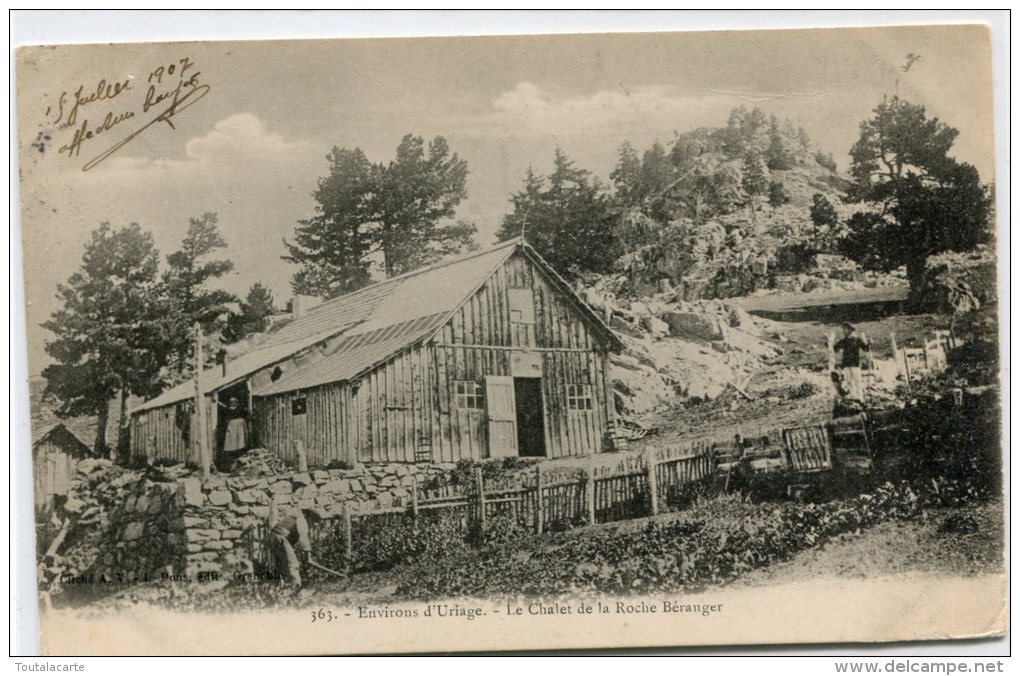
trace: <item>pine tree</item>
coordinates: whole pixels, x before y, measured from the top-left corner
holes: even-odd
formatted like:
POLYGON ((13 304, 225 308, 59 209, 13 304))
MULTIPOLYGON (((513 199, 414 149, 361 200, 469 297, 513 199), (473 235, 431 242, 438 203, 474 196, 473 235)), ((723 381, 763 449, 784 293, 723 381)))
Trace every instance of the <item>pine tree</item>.
POLYGON ((618 150, 619 158, 615 167, 610 174, 610 178, 614 183, 616 200, 623 207, 639 207, 643 196, 641 189, 641 161, 636 151, 629 141, 625 141, 618 150))
POLYGON ((991 196, 986 186, 982 185, 976 168, 951 157, 949 152, 958 134, 957 130, 935 118, 928 119, 924 107, 894 97, 885 99, 861 125, 859 138, 851 150, 851 174, 853 181, 845 200, 865 207, 847 219, 848 235, 840 242, 843 253, 868 268, 888 270, 905 264, 912 291, 920 290, 926 257, 945 250, 965 251, 990 238, 991 196))
POLYGON ((547 178, 539 177, 529 168, 521 191, 512 196, 513 211, 505 216, 498 237, 503 240, 521 236, 523 230, 527 240, 560 274, 570 274, 575 269, 606 273, 621 252, 619 241, 615 231, 616 216, 608 195, 588 171, 577 168, 561 149, 557 149, 554 158, 554 172, 547 178))
MULTIPOLYGON (((767 165, 769 170, 789 170, 796 164, 795 152, 792 146, 794 140, 789 137, 789 131, 782 130, 777 117, 773 114, 770 118, 768 132, 769 142, 767 154, 767 165)), ((787 127, 792 126, 787 123, 787 127)))
POLYGON ((161 373, 169 353, 168 328, 168 306, 158 279, 159 256, 150 233, 143 232, 137 224, 115 230, 106 222, 92 233, 85 249, 81 268, 57 289, 61 305, 42 326, 54 334, 44 347, 55 362, 43 370, 46 396, 58 402, 57 414, 63 417, 93 415, 97 416, 97 433, 93 449, 98 457, 110 457, 106 436, 110 401, 119 394, 121 409, 118 444, 118 461, 124 461, 127 448, 126 412, 129 395, 152 396, 161 388, 161 373))
POLYGON ((231 313, 228 318, 223 333, 224 340, 229 343, 237 342, 253 334, 265 332, 269 327, 269 317, 276 312, 273 294, 267 287, 260 283, 256 283, 249 288, 245 297, 239 304, 239 311, 231 313))
POLYGON ((329 174, 319 180, 313 196, 317 204, 315 216, 298 222, 293 243, 283 241, 289 253, 283 259, 301 266, 292 278, 292 287, 295 293, 326 298, 331 298, 365 286, 370 280, 370 256, 374 244, 370 232, 377 220, 376 192, 378 188, 380 168, 370 162, 360 148, 349 150, 334 147, 327 158, 330 164, 329 174))
POLYGON ((812 198, 812 204, 809 211, 810 218, 816 230, 830 229, 836 225, 838 220, 837 212, 833 206, 823 194, 815 193, 812 198))
POLYGON ((330 298, 355 290, 369 283, 373 255, 381 256, 385 275, 393 276, 430 262, 447 253, 474 247, 474 226, 461 222, 449 225, 441 224, 454 216, 457 205, 466 197, 467 163, 452 153, 446 140, 439 135, 426 145, 422 137, 408 134, 399 144, 395 159, 387 164, 371 163, 360 148, 348 149, 334 148, 328 157, 331 173, 320 180, 313 196, 317 203, 315 216, 299 222, 293 242, 284 242, 288 251, 285 260, 299 264, 299 269, 292 279, 292 287, 296 293, 330 298))
POLYGON ((784 184, 780 181, 770 181, 768 191, 768 203, 774 210, 780 206, 784 205, 790 202, 791 198, 786 191, 784 184))
POLYGON ((162 277, 166 296, 171 304, 171 311, 175 321, 173 326, 171 356, 178 375, 186 375, 193 350, 193 325, 198 322, 206 334, 220 333, 230 303, 237 302, 233 295, 221 289, 211 289, 206 285, 233 270, 233 262, 226 260, 209 258, 218 250, 226 248, 226 243, 219 231, 216 214, 206 213, 199 218, 192 218, 180 249, 167 257, 168 268, 162 277))
POLYGON ((744 156, 742 168, 741 186, 748 197, 748 201, 753 211, 756 207, 756 199, 767 191, 769 183, 768 178, 768 169, 762 156, 756 153, 749 153, 744 156))

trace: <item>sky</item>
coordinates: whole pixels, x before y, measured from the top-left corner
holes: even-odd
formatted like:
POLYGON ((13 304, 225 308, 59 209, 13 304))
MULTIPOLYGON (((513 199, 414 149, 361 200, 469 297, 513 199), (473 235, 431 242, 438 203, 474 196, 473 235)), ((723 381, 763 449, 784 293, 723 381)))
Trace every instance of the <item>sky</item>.
POLYGON ((311 191, 328 169, 325 157, 332 147, 361 147, 372 161, 388 162, 405 133, 446 137, 452 150, 468 162, 467 196, 455 217, 477 224, 480 244, 489 244, 528 166, 547 174, 558 146, 580 166, 607 180, 623 141, 640 149, 700 126, 723 126, 732 107, 757 106, 802 125, 820 148, 832 152, 843 169, 860 124, 885 95, 897 92, 959 130, 956 158, 976 165, 985 181, 993 179, 991 56, 985 27, 913 27, 871 29, 348 40, 163 43, 23 48, 17 53, 16 82, 29 371, 37 374, 48 361, 42 348, 47 336, 38 326, 56 309, 55 289, 78 268, 89 233, 104 220, 118 227, 134 222, 153 232, 163 256, 177 248, 191 217, 214 211, 229 247, 222 254, 236 264, 221 286, 241 295, 256 281, 269 285, 281 305, 287 300, 293 267, 280 259, 299 219, 315 213, 311 191), (154 123, 88 172, 81 170, 94 155, 140 129, 159 108, 142 111, 150 73, 164 65, 159 91, 176 85, 181 73, 167 74, 167 66, 186 58, 191 65, 184 73, 209 90, 168 124, 154 123), (72 127, 57 119, 61 94, 72 102, 76 88, 94 92, 101 81, 130 83, 119 95, 83 104, 72 127), (85 118, 94 131, 106 117, 129 112, 136 114, 83 143, 78 157, 59 152, 85 118), (901 69, 910 53, 922 55, 906 73, 901 69), (41 147, 32 145, 40 133, 51 138, 41 147))

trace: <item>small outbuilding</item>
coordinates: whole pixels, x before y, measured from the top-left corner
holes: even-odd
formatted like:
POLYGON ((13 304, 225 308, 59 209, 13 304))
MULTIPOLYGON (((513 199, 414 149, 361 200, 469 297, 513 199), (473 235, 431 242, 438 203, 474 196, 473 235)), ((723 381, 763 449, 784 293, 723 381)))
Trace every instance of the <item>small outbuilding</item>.
MULTIPOLYGON (((209 422, 208 443, 221 450, 224 425, 222 401, 231 400, 230 410, 244 409, 251 446, 264 447, 293 462, 300 443, 311 467, 376 462, 440 462, 518 456, 557 458, 597 453, 609 449, 616 411, 608 372, 610 352, 621 348, 620 340, 523 238, 398 276, 324 303, 274 328, 254 349, 204 374, 202 388, 209 422)), ((194 383, 185 383, 134 409, 131 419, 132 453, 154 462, 193 462, 194 383)))
POLYGON ((52 508, 55 496, 65 496, 75 475, 77 464, 80 460, 91 456, 91 449, 84 443, 61 422, 43 430, 33 445, 34 505, 37 513, 45 512, 52 508))

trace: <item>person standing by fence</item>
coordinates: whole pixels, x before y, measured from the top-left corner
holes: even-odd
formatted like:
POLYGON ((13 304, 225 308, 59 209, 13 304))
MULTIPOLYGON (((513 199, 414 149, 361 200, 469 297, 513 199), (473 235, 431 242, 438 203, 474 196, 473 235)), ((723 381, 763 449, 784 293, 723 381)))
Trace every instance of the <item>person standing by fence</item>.
POLYGON ((856 327, 852 324, 847 322, 842 324, 844 335, 833 347, 835 351, 842 351, 840 381, 837 387, 842 395, 848 399, 863 403, 864 399, 864 391, 862 375, 862 367, 865 362, 865 357, 870 358, 870 352, 871 344, 867 337, 856 332, 856 327))
POLYGON ((302 588, 301 562, 312 563, 312 550, 309 535, 309 527, 321 521, 321 517, 317 511, 311 508, 303 508, 274 521, 275 511, 271 505, 268 527, 268 547, 271 554, 275 571, 283 575, 286 582, 296 590, 302 588))

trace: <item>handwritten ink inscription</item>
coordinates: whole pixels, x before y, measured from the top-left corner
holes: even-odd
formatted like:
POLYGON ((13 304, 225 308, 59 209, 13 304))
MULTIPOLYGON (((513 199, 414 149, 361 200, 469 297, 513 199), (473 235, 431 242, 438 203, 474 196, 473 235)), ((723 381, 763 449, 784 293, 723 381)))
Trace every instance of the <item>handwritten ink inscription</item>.
POLYGON ((130 77, 117 81, 102 79, 95 85, 81 85, 72 91, 63 91, 58 99, 56 112, 50 106, 45 113, 48 121, 59 128, 72 130, 70 139, 59 147, 58 153, 71 159, 79 157, 83 152, 88 159, 82 167, 82 171, 90 170, 112 155, 148 129, 161 122, 174 129, 173 118, 205 96, 212 88, 200 80, 201 73, 188 57, 174 62, 160 65, 148 73, 142 84, 130 77), (125 132, 111 145, 106 145, 106 139, 119 136, 114 130, 125 132), (123 124, 133 120, 134 124, 123 124))

